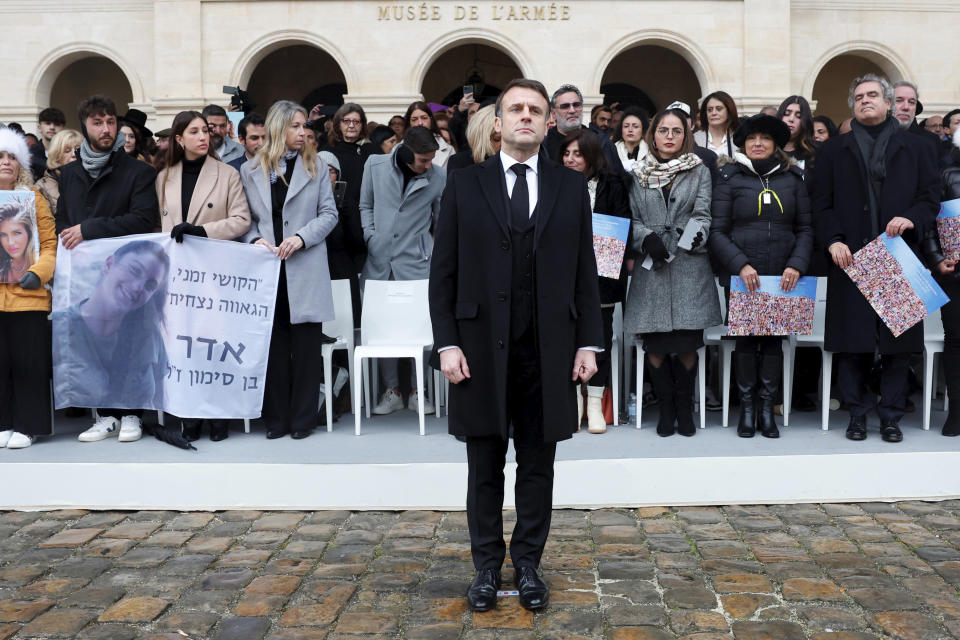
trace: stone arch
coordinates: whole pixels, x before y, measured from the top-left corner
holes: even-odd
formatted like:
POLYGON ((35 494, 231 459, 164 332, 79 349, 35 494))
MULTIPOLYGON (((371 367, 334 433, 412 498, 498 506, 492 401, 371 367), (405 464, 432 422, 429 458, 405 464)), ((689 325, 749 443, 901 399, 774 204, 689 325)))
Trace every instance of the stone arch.
POLYGON ((90 42, 74 42, 56 48, 47 53, 36 66, 30 77, 25 103, 45 106, 49 104, 51 92, 56 81, 62 72, 70 65, 86 58, 103 57, 117 65, 125 77, 132 93, 132 103, 142 104, 147 101, 142 81, 132 65, 120 54, 114 50, 101 44, 90 42))
POLYGON ((335 45, 327 39, 309 31, 292 29, 286 29, 272 32, 250 43, 241 53, 230 74, 231 85, 246 88, 251 76, 259 64, 271 53, 292 45, 309 45, 319 49, 330 56, 337 64, 345 79, 348 89, 357 86, 357 78, 354 70, 347 60, 347 56, 335 45))
POLYGON ((705 95, 717 85, 716 75, 705 52, 695 42, 676 32, 658 29, 648 29, 635 32, 620 39, 611 45, 599 59, 592 82, 586 93, 599 94, 603 77, 607 69, 616 57, 636 47, 650 45, 664 48, 681 56, 689 65, 695 74, 701 90, 701 96, 705 95))
POLYGON ((887 76, 890 81, 894 82, 901 79, 913 77, 904 59, 891 48, 878 42, 859 40, 855 40, 841 43, 823 53, 810 68, 805 77, 802 85, 801 94, 809 98, 813 96, 814 85, 823 68, 832 60, 842 55, 854 55, 862 57, 877 65, 887 76))
POLYGON ((480 28, 466 28, 447 33, 428 44, 412 68, 408 80, 408 89, 410 94, 420 94, 421 88, 432 65, 440 56, 450 50, 463 45, 475 44, 488 46, 498 50, 513 60, 522 73, 524 77, 537 77, 532 64, 521 46, 509 38, 498 32, 480 28))

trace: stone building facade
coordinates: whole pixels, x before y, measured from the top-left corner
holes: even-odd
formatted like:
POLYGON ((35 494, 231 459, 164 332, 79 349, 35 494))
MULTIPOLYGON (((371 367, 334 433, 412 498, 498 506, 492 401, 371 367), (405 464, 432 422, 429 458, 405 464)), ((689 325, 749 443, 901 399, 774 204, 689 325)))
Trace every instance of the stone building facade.
POLYGON ((960 104, 960 75, 950 72, 960 18, 960 5, 951 0, 569 0, 555 2, 463 1, 401 2, 358 0, 2 0, 0 18, 5 27, 4 79, 0 86, 0 122, 18 121, 31 131, 40 109, 51 104, 66 111, 69 125, 77 127, 75 107, 79 98, 97 91, 111 94, 119 104, 145 110, 154 129, 168 126, 176 112, 213 102, 228 104, 224 85, 247 88, 262 114, 273 100, 283 97, 302 102, 332 104, 344 99, 364 105, 371 119, 383 122, 414 100, 451 101, 468 83, 489 94, 518 74, 539 79, 551 89, 568 82, 580 86, 588 104, 637 95, 657 109, 678 98, 692 103, 718 88, 729 92, 747 114, 797 93, 815 101, 819 113, 845 118, 847 85, 853 76, 868 70, 917 82, 926 114, 940 114, 960 104))

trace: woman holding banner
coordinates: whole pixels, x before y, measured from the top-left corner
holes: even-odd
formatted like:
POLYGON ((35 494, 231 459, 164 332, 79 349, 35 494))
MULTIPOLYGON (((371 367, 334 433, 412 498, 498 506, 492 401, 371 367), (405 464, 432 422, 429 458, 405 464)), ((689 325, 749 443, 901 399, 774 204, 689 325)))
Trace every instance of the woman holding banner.
MULTIPOLYGON (((209 127, 202 114, 196 111, 182 111, 173 120, 165 167, 158 175, 155 183, 160 210, 161 229, 180 243, 186 235, 233 241, 243 236, 250 228, 250 213, 239 174, 235 169, 219 161, 210 143, 209 127)), ((192 441, 199 439, 203 421, 199 419, 181 419, 185 439, 192 441)), ((210 420, 210 437, 213 442, 228 438, 229 420, 210 420)))
POLYGON ((325 239, 339 221, 327 167, 305 144, 306 109, 291 101, 278 101, 267 112, 265 142, 252 160, 242 166, 241 176, 254 223, 244 240, 266 248, 282 259, 268 362, 262 414, 267 428, 267 439, 274 439, 289 434, 295 439, 307 438, 316 425, 322 371, 320 365, 322 343, 335 340, 323 335, 321 322, 335 319, 325 239))
POLYGON ((47 316, 51 308, 51 294, 43 285, 51 280, 55 267, 57 242, 54 219, 44 197, 33 189, 29 152, 24 138, 9 128, 0 128, 0 262, 0 419, 0 423, 9 428, 0 427, 0 447, 15 449, 29 447, 37 436, 48 435, 51 431, 49 388, 51 372, 50 340, 47 316), (39 239, 39 256, 33 256, 34 237, 39 239), (22 194, 26 198, 11 198, 13 194, 22 194))
MULTIPOLYGON (((720 271, 720 281, 729 291, 730 277, 739 274, 749 292, 758 291, 760 275, 780 276, 782 290, 791 291, 808 268, 813 245, 810 203, 801 170, 782 149, 791 139, 791 131, 783 121, 773 116, 758 114, 748 119, 734 134, 733 141, 744 153, 736 152, 733 159, 722 158, 712 201, 713 225, 708 247, 720 271)), ((739 437, 753 437, 758 427, 765 438, 778 438, 779 433, 774 416, 774 406, 779 392, 782 367, 781 336, 746 336, 736 338, 734 370, 741 401, 741 413, 738 426, 739 437), (760 411, 758 417, 754 406, 759 395, 760 411), (759 386, 757 354, 759 348, 759 386)))
MULTIPOLYGON (((597 135, 589 129, 576 129, 564 138, 558 150, 557 160, 566 167, 583 173, 586 178, 593 212, 627 219, 631 218, 630 205, 621 171, 612 172, 607 170, 607 162, 597 135)), ((587 401, 586 410, 589 433, 605 433, 607 422, 602 411, 602 400, 605 388, 610 378, 610 354, 612 343, 614 310, 617 303, 623 301, 626 290, 628 271, 625 265, 621 270, 619 279, 599 277, 599 286, 604 337, 603 351, 597 354, 597 371, 587 383, 587 401)), ((578 393, 578 407, 582 410, 582 396, 578 393)))

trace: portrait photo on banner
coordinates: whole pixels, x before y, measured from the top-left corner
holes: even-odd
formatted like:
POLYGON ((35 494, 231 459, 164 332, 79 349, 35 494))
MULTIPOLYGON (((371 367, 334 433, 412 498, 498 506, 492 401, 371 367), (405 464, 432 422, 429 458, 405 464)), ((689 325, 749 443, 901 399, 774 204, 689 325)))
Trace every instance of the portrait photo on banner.
POLYGON ((39 255, 39 243, 36 216, 36 205, 34 192, 27 190, 15 190, 11 191, 0 191, 0 283, 17 283, 20 279, 37 260, 39 255))
POLYGON ((252 418, 259 416, 271 330, 279 262, 269 251, 239 243, 189 237, 180 245, 164 233, 85 241, 72 250, 59 249, 53 303, 53 357, 55 406, 161 410, 182 417, 252 418))

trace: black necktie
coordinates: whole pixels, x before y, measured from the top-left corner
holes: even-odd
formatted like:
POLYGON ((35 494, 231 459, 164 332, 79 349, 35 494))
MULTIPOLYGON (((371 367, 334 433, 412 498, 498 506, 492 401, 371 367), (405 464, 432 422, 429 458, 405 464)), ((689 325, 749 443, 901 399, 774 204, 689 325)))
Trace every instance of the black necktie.
POLYGON ((512 227, 516 231, 525 229, 529 223, 529 194, 527 182, 525 176, 528 166, 522 163, 516 163, 510 168, 517 176, 510 200, 511 220, 512 227))

